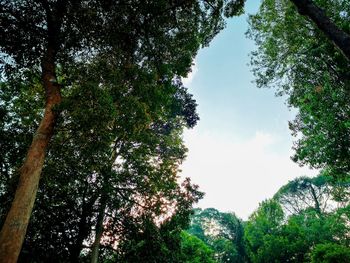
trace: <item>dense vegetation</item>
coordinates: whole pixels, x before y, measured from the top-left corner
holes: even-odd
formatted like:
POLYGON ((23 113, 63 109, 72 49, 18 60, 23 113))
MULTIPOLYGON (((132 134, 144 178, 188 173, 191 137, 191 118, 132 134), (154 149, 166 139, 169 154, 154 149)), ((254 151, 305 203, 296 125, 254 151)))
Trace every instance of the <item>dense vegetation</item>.
POLYGON ((263 0, 259 12, 250 17, 248 36, 255 40, 258 50, 252 54, 252 66, 256 76, 257 86, 277 88, 277 94, 287 95, 289 106, 298 108, 298 116, 289 126, 296 137, 294 161, 320 169, 320 175, 314 178, 299 177, 281 188, 272 199, 263 201, 246 222, 231 213, 222 213, 215 209, 193 210, 193 206, 203 195, 189 179, 179 182, 178 170, 187 153, 182 138, 183 128, 193 128, 199 119, 196 110, 196 103, 180 80, 190 72, 191 64, 199 48, 206 46, 225 25, 225 17, 242 14, 244 0, 150 1, 127 1, 30 0, 22 1, 2 0, 0 4, 0 203, 0 262, 189 262, 350 262, 349 222, 350 218, 349 196, 350 148, 350 81, 349 66, 350 2, 346 0, 316 1, 263 0))
POLYGON ((332 177, 325 173, 313 178, 301 177, 291 181, 280 189, 272 199, 263 201, 247 221, 242 221, 232 213, 222 213, 213 208, 204 210, 196 209, 188 232, 202 240, 213 253, 214 262, 323 262, 349 262, 350 251, 349 226, 350 214, 349 199, 338 198, 333 193, 340 193, 349 197, 350 191, 350 182, 335 183, 332 177))

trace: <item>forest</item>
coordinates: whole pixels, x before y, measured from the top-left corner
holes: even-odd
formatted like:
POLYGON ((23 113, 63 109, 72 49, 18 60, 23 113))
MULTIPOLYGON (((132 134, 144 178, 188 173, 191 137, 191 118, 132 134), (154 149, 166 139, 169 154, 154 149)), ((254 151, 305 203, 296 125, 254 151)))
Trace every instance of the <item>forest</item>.
POLYGON ((272 88, 277 95, 287 98, 286 106, 298 110, 295 119, 288 124, 294 139, 292 160, 302 166, 307 166, 319 170, 316 177, 300 176, 283 185, 270 199, 262 200, 247 220, 242 220, 232 212, 224 212, 214 208, 195 208, 196 203, 204 197, 199 184, 179 175, 188 151, 183 138, 183 130, 193 128, 200 120, 196 99, 182 81, 190 74, 193 62, 200 49, 208 47, 213 39, 224 29, 228 19, 234 19, 245 12, 245 0, 0 0, 0 263, 92 262, 157 263, 270 263, 277 262, 350 263, 350 99, 350 0, 261 0, 259 11, 249 16, 246 36, 255 43, 257 49, 250 54, 250 67, 254 74, 256 88, 272 88))

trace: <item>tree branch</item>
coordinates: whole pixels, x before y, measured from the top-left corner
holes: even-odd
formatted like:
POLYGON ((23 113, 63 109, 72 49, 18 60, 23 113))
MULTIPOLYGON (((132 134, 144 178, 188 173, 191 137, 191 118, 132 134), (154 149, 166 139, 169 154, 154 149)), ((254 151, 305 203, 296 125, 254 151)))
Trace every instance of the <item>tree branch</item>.
POLYGON ((334 22, 330 20, 325 11, 319 7, 311 0, 290 0, 297 8, 298 12, 302 15, 310 18, 317 26, 340 50, 350 62, 350 35, 344 31, 339 28, 334 22))

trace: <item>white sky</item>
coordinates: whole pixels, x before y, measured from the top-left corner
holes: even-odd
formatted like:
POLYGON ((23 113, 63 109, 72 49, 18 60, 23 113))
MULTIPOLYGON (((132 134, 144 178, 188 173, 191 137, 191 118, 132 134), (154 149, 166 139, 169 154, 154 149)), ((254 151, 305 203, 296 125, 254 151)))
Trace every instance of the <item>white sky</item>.
POLYGON ((281 154, 274 151, 274 147, 278 147, 279 143, 285 139, 276 135, 261 131, 256 131, 255 135, 245 140, 236 138, 234 134, 227 136, 214 132, 200 132, 195 129, 185 133, 185 141, 189 151, 188 157, 183 166, 182 165, 183 176, 192 178, 193 182, 200 185, 200 189, 206 193, 204 199, 200 201, 199 206, 203 208, 212 207, 216 208, 222 211, 227 211, 234 212, 243 219, 247 219, 250 214, 256 209, 259 203, 265 199, 273 196, 282 185, 294 178, 301 175, 309 175, 314 174, 306 168, 301 168, 290 160, 291 151, 286 154, 281 154))
MULTIPOLYGON (((201 190, 206 193, 205 198, 198 203, 201 208, 213 207, 222 211, 235 212, 237 216, 246 219, 258 206, 261 201, 274 195, 279 188, 293 178, 305 175, 315 175, 317 171, 311 171, 305 167, 301 168, 291 161, 292 149, 292 138, 288 129, 288 121, 293 119, 294 113, 290 111, 284 103, 284 98, 274 96, 274 90, 259 89, 251 82, 254 78, 248 65, 249 59, 249 54, 254 48, 252 41, 246 39, 244 33, 247 29, 246 15, 239 18, 234 18, 229 21, 227 28, 216 37, 209 47, 202 50, 197 57, 192 72, 184 82, 199 104, 198 111, 201 119, 198 125, 193 129, 185 132, 184 137, 186 145, 189 149, 188 156, 182 167, 182 176, 192 178, 193 183, 199 184, 201 190)), ((257 10, 259 1, 253 0, 247 0, 247 7, 249 14, 257 10)))

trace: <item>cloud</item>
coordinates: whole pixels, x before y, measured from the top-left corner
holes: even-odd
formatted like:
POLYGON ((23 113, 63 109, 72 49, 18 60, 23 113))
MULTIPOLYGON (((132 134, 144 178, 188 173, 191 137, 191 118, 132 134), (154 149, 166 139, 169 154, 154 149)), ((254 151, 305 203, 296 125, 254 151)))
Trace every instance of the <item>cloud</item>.
POLYGON ((246 219, 258 206, 260 202, 267 198, 271 198, 282 185, 286 184, 289 180, 302 175, 315 175, 318 171, 310 171, 309 169, 300 167, 291 161, 290 157, 292 153, 290 147, 285 149, 280 149, 281 145, 286 145, 286 143, 282 143, 282 138, 278 136, 261 131, 257 131, 253 137, 244 140, 231 136, 223 136, 217 133, 201 133, 195 130, 185 131, 184 139, 189 151, 188 156, 182 167, 182 176, 187 177, 191 177, 193 182, 200 185, 200 189, 206 193, 204 199, 200 201, 199 206, 204 208, 209 207, 214 207, 222 211, 230 211, 234 212, 241 218, 246 219))
POLYGON ((191 73, 190 71, 186 78, 182 78, 182 81, 185 87, 189 87, 191 85, 194 78, 198 71, 198 67, 196 61, 194 60, 191 67, 191 73))

